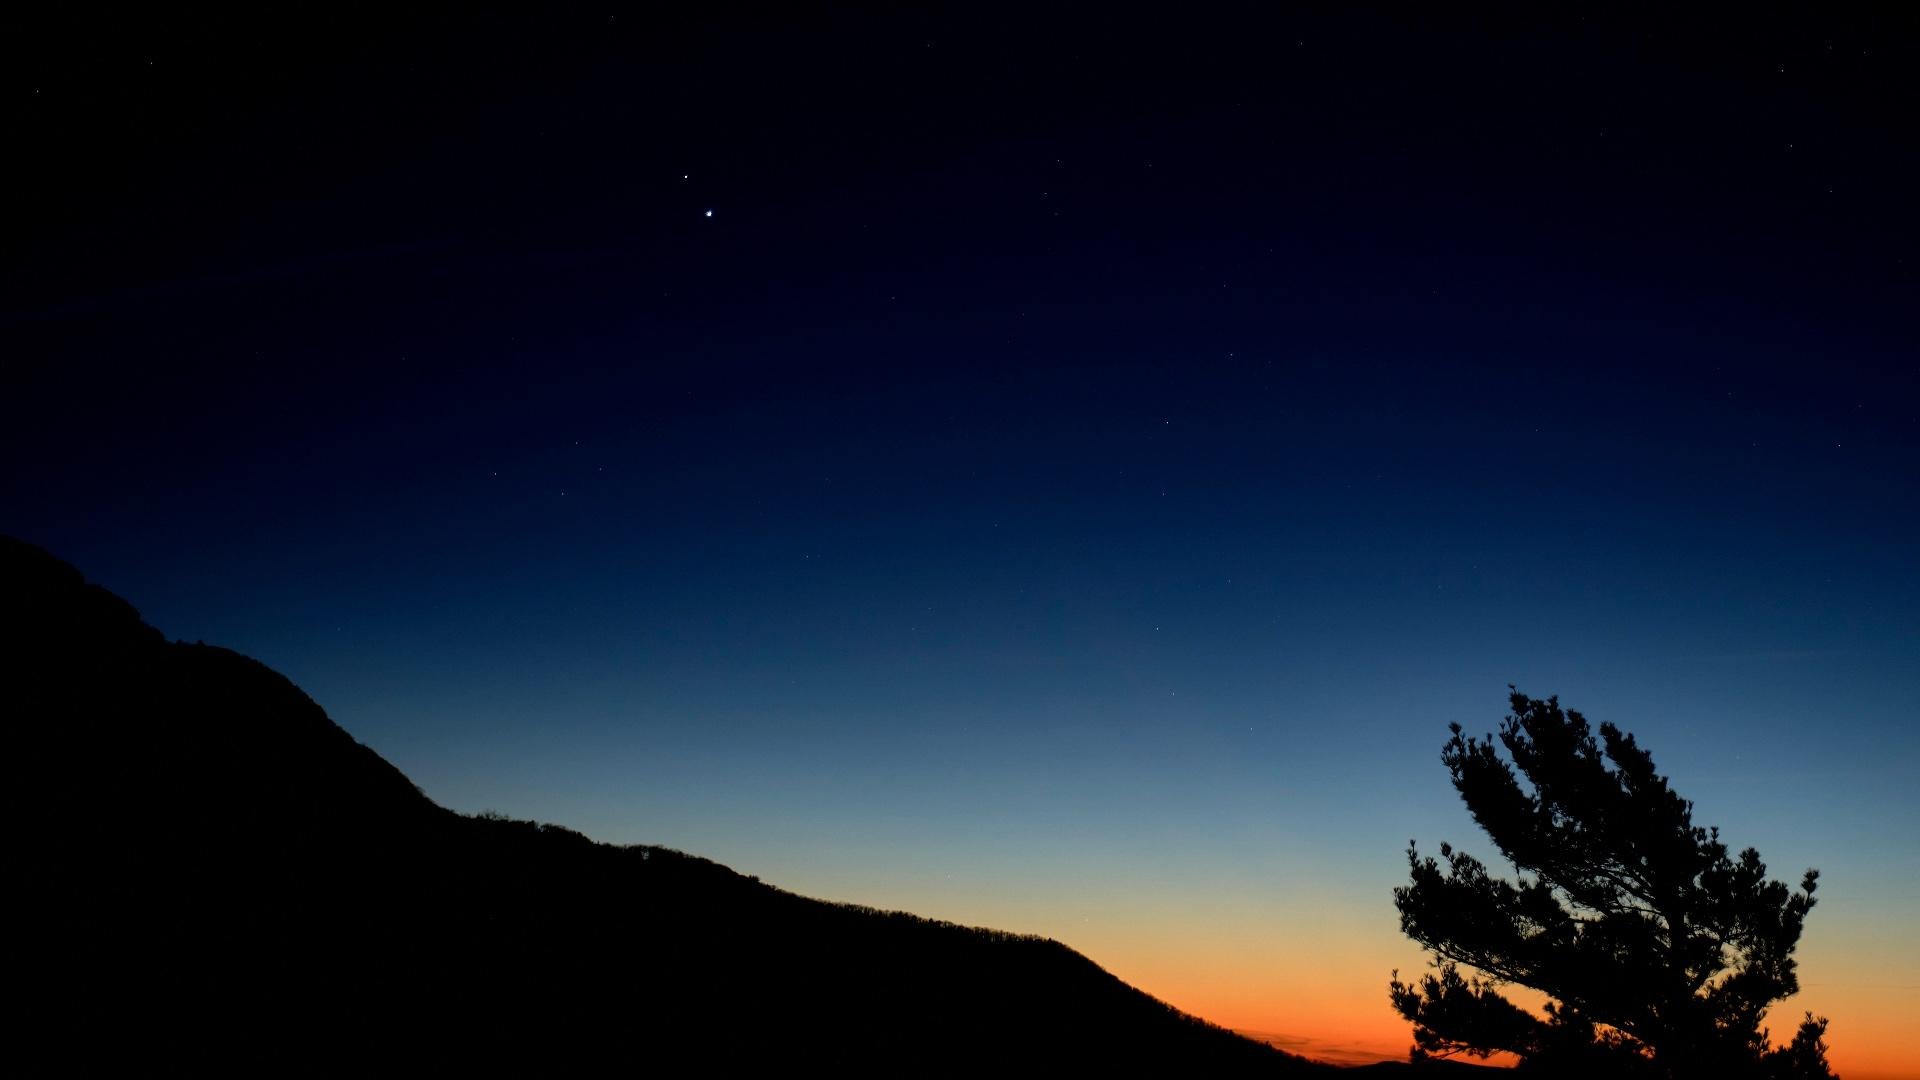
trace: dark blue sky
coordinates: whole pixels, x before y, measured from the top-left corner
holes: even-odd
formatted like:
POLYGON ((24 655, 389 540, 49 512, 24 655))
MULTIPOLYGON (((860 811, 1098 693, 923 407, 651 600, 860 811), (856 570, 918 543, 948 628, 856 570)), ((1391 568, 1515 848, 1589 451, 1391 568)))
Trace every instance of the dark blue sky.
POLYGON ((1392 1029, 1373 959, 1402 955, 1388 900, 1406 838, 1473 840, 1436 757, 1448 721, 1494 727, 1510 681, 1636 731, 1703 814, 1790 876, 1812 863, 1835 899, 1812 919, 1808 966, 1850 1002, 1889 954, 1917 961, 1920 584, 1914 127, 1895 107, 1917 70, 1910 27, 1866 19, 1730 24, 1485 13, 1463 23, 1401 12, 1185 15, 1173 25, 948 11, 929 15, 409 17, 371 25, 332 11, 274 23, 132 14, 34 24, 12 36, 7 105, 20 165, 0 316, 0 527, 68 558, 174 636, 227 644, 275 665, 446 804, 567 821, 602 839, 683 846, 800 890, 1060 936, 1157 994, 1241 1027, 1303 1015, 1285 930, 1340 911, 1342 993, 1392 1029), (1274 987, 1232 966, 1234 952, 1266 958, 1274 987))

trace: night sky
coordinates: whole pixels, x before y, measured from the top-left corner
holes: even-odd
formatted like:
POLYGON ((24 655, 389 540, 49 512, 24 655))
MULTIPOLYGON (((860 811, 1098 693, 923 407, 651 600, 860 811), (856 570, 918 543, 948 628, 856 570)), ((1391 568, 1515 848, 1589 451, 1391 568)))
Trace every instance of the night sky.
POLYGON ((1628 728, 1734 847, 1757 846, 1778 878, 1823 871, 1801 952, 1803 993, 1773 1011, 1776 1033, 1809 1008, 1830 1017, 1834 1067, 1852 1080, 1920 1073, 1920 402, 1919 38, 1911 21, 1831 13, 1771 21, 1536 12, 1179 7, 1134 20, 1097 7, 750 16, 594 8, 531 16, 381 15, 295 6, 262 23, 231 15, 89 11, 2 26, 7 211, 0 261, 0 526, 79 566, 172 637, 223 644, 270 663, 445 805, 567 823, 600 840, 677 846, 799 892, 1056 937, 1180 1008, 1328 1059, 1404 1056, 1411 1036, 1386 1003, 1387 972, 1421 965, 1391 906, 1409 837, 1490 853, 1438 762, 1448 723, 1495 728, 1510 684, 1628 728))

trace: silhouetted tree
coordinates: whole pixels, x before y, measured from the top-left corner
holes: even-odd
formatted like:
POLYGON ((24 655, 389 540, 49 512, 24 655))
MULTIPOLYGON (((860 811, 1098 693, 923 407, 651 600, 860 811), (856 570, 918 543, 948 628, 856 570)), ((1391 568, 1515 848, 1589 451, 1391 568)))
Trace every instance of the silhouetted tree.
POLYGON ((1793 953, 1810 907, 1818 871, 1807 870, 1798 893, 1771 879, 1754 848, 1732 857, 1714 829, 1694 826, 1691 803, 1676 795, 1633 736, 1603 722, 1597 741, 1582 714, 1514 691, 1498 740, 1469 738, 1456 723, 1441 756, 1471 814, 1520 874, 1516 884, 1490 875, 1483 863, 1443 842, 1439 861, 1408 847, 1412 882, 1393 892, 1404 932, 1435 955, 1434 971, 1412 982, 1391 981, 1391 1002, 1414 1026, 1416 1057, 1516 1053, 1526 1069, 1557 1076, 1831 1078, 1825 1059, 1825 1021, 1808 1014, 1790 1045, 1772 1050, 1762 1022, 1769 1004, 1798 990, 1793 953), (1501 996, 1504 983, 1532 987, 1550 998, 1543 1020, 1501 996))

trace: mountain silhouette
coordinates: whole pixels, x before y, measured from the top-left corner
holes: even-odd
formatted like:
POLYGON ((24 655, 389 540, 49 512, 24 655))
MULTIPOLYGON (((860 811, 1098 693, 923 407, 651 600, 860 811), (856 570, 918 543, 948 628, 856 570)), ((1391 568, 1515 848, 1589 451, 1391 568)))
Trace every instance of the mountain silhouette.
POLYGON ((30 991, 17 1027, 41 1060, 72 1072, 137 1064, 318 1073, 406 1071, 552 1074, 625 1068, 718 1071, 822 1066, 842 1072, 907 1074, 1041 1070, 1231 1076, 1339 1073, 1213 1026, 1134 989, 1059 942, 796 896, 698 857, 659 847, 602 845, 560 826, 455 813, 432 802, 397 769, 346 733, 286 677, 223 647, 168 641, 127 603, 36 546, 0 537, 0 618, 20 843, 18 983, 30 991))

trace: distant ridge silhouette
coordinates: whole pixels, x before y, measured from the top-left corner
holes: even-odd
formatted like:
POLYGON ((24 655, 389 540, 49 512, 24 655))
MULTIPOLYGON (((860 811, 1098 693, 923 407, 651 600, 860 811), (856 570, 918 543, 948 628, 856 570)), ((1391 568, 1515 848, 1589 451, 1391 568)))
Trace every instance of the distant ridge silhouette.
POLYGON ((401 772, 347 734, 291 682, 256 661, 219 647, 168 641, 127 603, 36 546, 0 536, 0 633, 23 850, 18 979, 31 998, 17 1029, 40 1060, 68 1072, 135 1066, 332 1074, 412 1071, 547 1075, 626 1068, 716 1072, 821 1066, 862 1075, 1055 1071, 1217 1076, 1339 1073, 1205 1023, 1131 988, 1059 942, 795 896, 677 850, 601 845, 563 827, 452 812, 430 801, 401 772))

